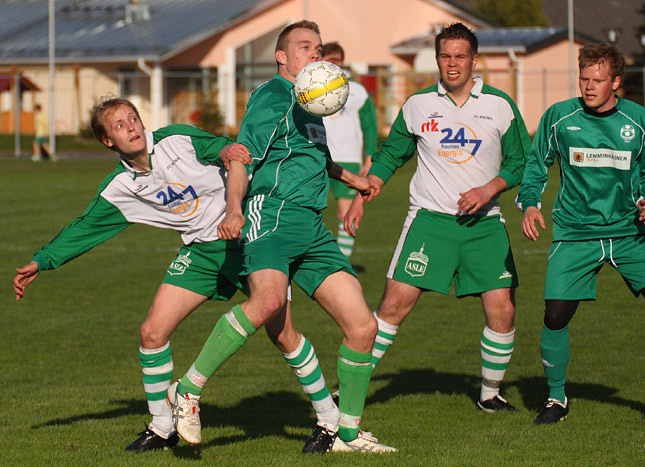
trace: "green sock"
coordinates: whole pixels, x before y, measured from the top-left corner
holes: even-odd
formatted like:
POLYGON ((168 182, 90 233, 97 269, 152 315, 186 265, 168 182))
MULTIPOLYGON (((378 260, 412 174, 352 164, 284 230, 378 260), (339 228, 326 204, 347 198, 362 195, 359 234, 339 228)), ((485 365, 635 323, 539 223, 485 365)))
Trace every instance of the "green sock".
POLYGON ((255 333, 256 329, 244 314, 238 305, 219 319, 213 331, 207 340, 190 370, 181 379, 177 389, 180 394, 188 393, 196 395, 200 395, 207 380, 214 374, 217 369, 242 347, 250 335, 255 333))
POLYGON ((543 367, 550 391, 548 397, 563 402, 565 401, 565 383, 567 367, 570 354, 568 325, 559 330, 551 330, 545 326, 543 326, 540 345, 543 367))
POLYGON ((378 324, 378 332, 373 346, 371 363, 373 368, 378 364, 395 339, 399 326, 391 324, 379 318, 375 311, 373 314, 378 324))
POLYGON ((339 408, 341 413, 340 417, 338 434, 343 441, 351 441, 357 437, 360 429, 360 421, 363 410, 372 371, 371 358, 372 354, 353 351, 341 344, 339 355, 337 370, 339 385, 339 408))

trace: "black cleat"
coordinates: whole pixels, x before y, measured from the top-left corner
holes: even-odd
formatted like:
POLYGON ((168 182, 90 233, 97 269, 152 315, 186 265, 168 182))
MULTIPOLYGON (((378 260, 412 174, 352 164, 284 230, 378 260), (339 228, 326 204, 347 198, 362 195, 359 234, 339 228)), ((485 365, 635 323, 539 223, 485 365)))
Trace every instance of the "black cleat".
POLYGON ((316 425, 312 433, 306 442, 302 450, 302 454, 323 453, 330 452, 337 437, 337 432, 334 432, 321 425, 316 425))
POLYGON ((483 411, 489 413, 493 413, 499 411, 506 411, 517 412, 520 410, 510 404, 504 399, 498 395, 493 398, 483 401, 478 401, 477 404, 478 408, 483 411))
POLYGON ((553 424, 559 421, 563 421, 567 418, 569 411, 568 399, 565 397, 564 406, 562 402, 555 399, 549 398, 544 405, 542 410, 533 422, 537 425, 548 424, 553 424))
POLYGON ((173 432, 168 439, 163 438, 147 427, 145 428, 147 429, 140 433, 138 438, 127 446, 124 450, 137 453, 152 450, 157 450, 161 449, 166 450, 177 445, 179 440, 177 432, 173 432))

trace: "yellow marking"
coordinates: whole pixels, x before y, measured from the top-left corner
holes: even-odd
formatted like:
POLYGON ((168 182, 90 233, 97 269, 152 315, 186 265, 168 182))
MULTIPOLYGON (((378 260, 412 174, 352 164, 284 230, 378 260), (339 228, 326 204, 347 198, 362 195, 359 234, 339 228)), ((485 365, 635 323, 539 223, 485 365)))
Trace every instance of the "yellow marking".
POLYGON ((298 93, 297 98, 299 102, 305 104, 316 99, 329 92, 332 92, 348 84, 348 78, 343 74, 328 83, 324 86, 306 91, 302 91, 298 93))

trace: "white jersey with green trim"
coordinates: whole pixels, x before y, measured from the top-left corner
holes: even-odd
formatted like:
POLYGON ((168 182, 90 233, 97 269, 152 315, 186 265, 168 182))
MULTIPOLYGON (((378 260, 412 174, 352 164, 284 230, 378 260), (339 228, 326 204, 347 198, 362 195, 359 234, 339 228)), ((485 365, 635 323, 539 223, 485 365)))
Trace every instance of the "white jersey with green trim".
MULTIPOLYGON (((374 156, 370 173, 387 181, 394 171, 418 152, 418 166, 410 185, 410 201, 413 208, 420 208, 444 214, 461 215, 457 202, 463 193, 473 188, 483 186, 499 175, 505 180, 509 189, 517 185, 521 180, 527 155, 530 149, 530 138, 523 120, 511 98, 499 90, 484 84, 481 78, 476 78, 468 99, 461 107, 457 106, 440 83, 410 96, 402 108, 392 127, 389 137, 374 156)), ((499 204, 496 196, 476 212, 478 216, 500 214, 499 204)))
POLYGON ((184 125, 172 125, 153 132, 145 131, 151 170, 147 172, 137 172, 122 158, 114 171, 103 180, 95 197, 84 213, 61 231, 53 240, 34 255, 34 260, 38 262, 41 270, 54 269, 109 239, 128 226, 134 224, 143 224, 176 231, 181 235, 184 244, 218 240, 217 228, 225 214, 225 170, 217 164, 222 164, 218 154, 222 147, 232 142, 229 138, 213 136, 196 128, 184 125))
MULTIPOLYGON (((364 137, 360 111, 369 99, 369 95, 362 85, 350 79, 349 84, 349 96, 347 102, 339 111, 332 115, 323 118, 327 139, 327 143, 333 161, 343 163, 357 163, 362 165, 364 150, 364 137)), ((369 123, 376 126, 376 121, 369 123)))

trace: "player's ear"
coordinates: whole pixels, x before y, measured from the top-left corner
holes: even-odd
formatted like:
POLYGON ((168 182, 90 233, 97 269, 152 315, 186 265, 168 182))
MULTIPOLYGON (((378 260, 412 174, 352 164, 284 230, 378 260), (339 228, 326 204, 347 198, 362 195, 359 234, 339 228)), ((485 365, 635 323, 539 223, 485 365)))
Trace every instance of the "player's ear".
POLYGON ((473 55, 473 68, 475 68, 477 64, 478 60, 478 54, 474 54, 476 55, 473 55))
POLYGON ((287 61, 286 52, 282 50, 277 50, 275 54, 276 61, 281 65, 286 65, 287 61))
POLYGON ((112 148, 114 145, 114 144, 111 140, 111 139, 106 136, 103 136, 102 141, 104 145, 108 148, 112 148))
POLYGON ((617 91, 620 86, 622 82, 622 78, 620 76, 616 76, 613 81, 612 84, 612 89, 613 91, 617 91))

